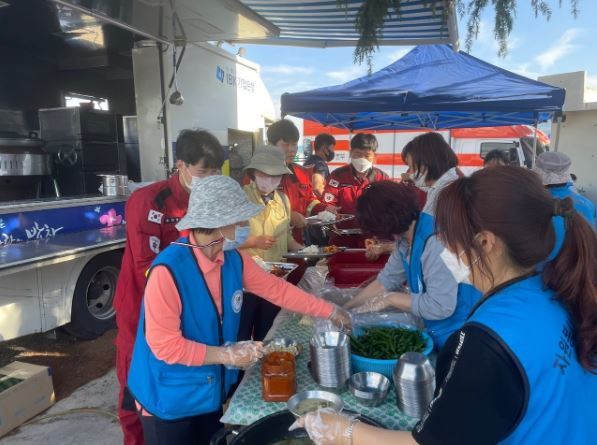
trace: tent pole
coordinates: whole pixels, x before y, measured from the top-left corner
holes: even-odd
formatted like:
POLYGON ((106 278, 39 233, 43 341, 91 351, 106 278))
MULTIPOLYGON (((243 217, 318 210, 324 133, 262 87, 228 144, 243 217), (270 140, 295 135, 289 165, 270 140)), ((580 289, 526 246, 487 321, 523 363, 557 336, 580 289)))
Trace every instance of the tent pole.
POLYGON ((561 123, 562 121, 561 116, 558 115, 556 118, 557 120, 556 132, 555 143, 554 151, 558 152, 560 135, 561 123))
POLYGON ((538 122, 539 121, 535 120, 534 127, 533 147, 533 152, 531 168, 534 168, 536 159, 537 139, 538 122))
POLYGON ((392 180, 396 179, 395 178, 395 172, 396 152, 396 129, 393 133, 393 143, 392 170, 392 180))

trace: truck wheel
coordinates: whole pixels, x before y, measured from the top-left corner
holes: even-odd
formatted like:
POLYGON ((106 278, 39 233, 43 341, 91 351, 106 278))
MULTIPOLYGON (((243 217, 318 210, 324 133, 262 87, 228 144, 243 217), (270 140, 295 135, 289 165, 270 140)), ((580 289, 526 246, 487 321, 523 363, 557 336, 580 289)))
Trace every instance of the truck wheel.
POLYGON ((65 326, 65 330, 76 337, 83 339, 93 339, 98 337, 115 326, 115 312, 113 304, 123 251, 119 250, 98 255, 89 261, 83 269, 77 281, 73 297, 71 317, 71 322, 65 326))

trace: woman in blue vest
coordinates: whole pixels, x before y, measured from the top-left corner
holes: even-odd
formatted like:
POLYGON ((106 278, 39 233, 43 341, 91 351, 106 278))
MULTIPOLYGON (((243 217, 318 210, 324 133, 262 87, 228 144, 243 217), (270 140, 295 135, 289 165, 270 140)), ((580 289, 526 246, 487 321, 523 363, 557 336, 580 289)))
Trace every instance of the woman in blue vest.
POLYGON ((449 252, 435 235, 434 218, 437 196, 442 189, 458 178, 457 159, 453 151, 439 133, 427 133, 417 137, 407 144, 402 153, 402 157, 409 166, 409 176, 417 187, 427 193, 427 200, 422 212, 418 212, 417 197, 409 187, 389 182, 371 185, 357 201, 357 214, 361 227, 378 238, 397 241, 395 249, 379 276, 344 307, 348 309, 357 308, 356 312, 370 312, 392 307, 409 312, 422 318, 437 347, 441 348, 452 333, 461 327, 468 314, 481 295, 470 283, 462 282, 467 278, 457 275, 457 258, 449 252), (405 281, 409 289, 408 293, 403 290, 405 281))
POLYGON ((544 152, 537 157, 534 170, 540 177, 544 185, 553 197, 561 199, 568 197, 572 199, 576 211, 583 216, 595 229, 596 225, 596 207, 589 199, 581 195, 574 190, 574 186, 569 171, 571 164, 571 158, 562 152, 544 152))
POLYGON ((161 252, 152 263, 142 305, 138 330, 128 380, 128 388, 135 399, 143 427, 146 444, 207 444, 214 432, 221 428, 222 405, 238 376, 238 369, 253 365, 264 353, 260 342, 236 342, 243 300, 243 289, 261 295, 273 303, 293 311, 329 319, 338 325, 348 325, 350 321, 345 311, 306 293, 260 268, 248 254, 237 251, 249 235, 247 220, 263 210, 263 206, 249 201, 237 182, 226 176, 214 176, 193 182, 187 214, 177 225, 179 231, 189 231, 189 236, 178 240, 161 252))
POLYGON ((440 194, 436 216, 439 235, 449 248, 461 258, 460 267, 470 275, 472 281, 484 294, 461 329, 451 336, 438 358, 436 373, 437 384, 435 398, 412 433, 382 430, 358 423, 349 417, 324 411, 311 414, 300 420, 317 444, 438 445, 498 444, 525 445, 563 444, 594 445, 597 435, 597 235, 575 209, 570 198, 554 199, 546 192, 537 176, 531 171, 518 167, 495 167, 475 172, 471 177, 460 178, 440 194), (536 267, 550 257, 554 258, 538 273, 536 267), (564 236, 559 238, 554 226, 565 227, 564 236))

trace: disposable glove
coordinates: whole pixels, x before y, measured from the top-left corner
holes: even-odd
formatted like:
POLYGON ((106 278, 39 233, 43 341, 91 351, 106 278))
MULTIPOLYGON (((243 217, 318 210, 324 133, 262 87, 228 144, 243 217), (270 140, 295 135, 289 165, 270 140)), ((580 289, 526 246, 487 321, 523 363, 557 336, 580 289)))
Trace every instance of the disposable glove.
POLYGON ((352 429, 357 421, 356 416, 352 416, 336 413, 332 408, 324 408, 309 413, 298 419, 289 427, 289 432, 299 428, 305 428, 310 438, 317 445, 352 445, 352 429))
POLYGON ((352 318, 350 313, 342 307, 335 305, 334 310, 329 318, 330 321, 343 332, 350 333, 352 326, 352 318))
POLYGON ((244 341, 243 342, 233 343, 221 348, 221 355, 222 363, 229 368, 233 368, 246 369, 250 367, 265 355, 265 348, 262 342, 244 341))

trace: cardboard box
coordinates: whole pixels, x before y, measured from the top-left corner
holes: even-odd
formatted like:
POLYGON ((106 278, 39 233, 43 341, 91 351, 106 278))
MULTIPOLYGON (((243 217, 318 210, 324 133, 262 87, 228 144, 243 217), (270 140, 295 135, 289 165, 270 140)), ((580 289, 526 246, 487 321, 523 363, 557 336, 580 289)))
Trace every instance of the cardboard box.
POLYGON ((0 369, 0 437, 29 420, 52 405, 56 401, 52 382, 51 368, 16 361, 0 369))

